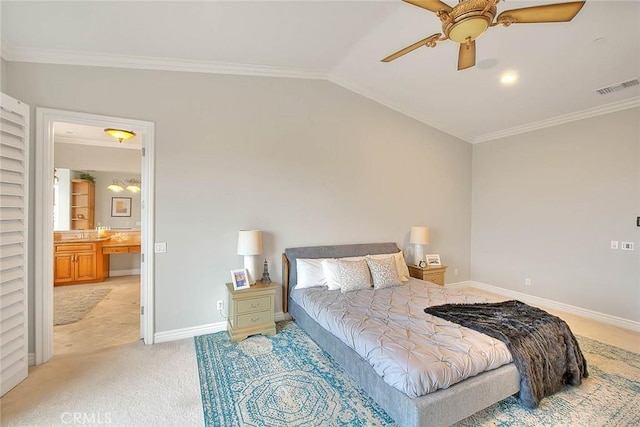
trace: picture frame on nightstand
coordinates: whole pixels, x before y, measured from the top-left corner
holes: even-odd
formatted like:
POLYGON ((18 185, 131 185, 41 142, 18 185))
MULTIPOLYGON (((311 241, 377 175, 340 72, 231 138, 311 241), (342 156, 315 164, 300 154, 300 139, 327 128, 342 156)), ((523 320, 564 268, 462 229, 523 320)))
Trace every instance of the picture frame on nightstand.
POLYGON ((250 288, 250 284, 248 278, 248 273, 247 269, 237 269, 235 270, 231 270, 231 274, 233 285, 234 290, 246 289, 250 288))
POLYGON ((426 256, 425 254, 426 266, 428 267, 432 267, 441 266, 440 254, 427 254, 426 256))

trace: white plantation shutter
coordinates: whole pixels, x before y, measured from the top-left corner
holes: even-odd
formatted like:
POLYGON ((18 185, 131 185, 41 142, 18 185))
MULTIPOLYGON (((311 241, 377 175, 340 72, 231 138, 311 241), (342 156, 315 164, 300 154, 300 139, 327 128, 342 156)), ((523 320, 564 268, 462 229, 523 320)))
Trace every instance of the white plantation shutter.
POLYGON ((0 395, 3 395, 27 377, 28 369, 27 326, 27 248, 28 226, 28 153, 29 107, 25 104, 0 92, 0 395))

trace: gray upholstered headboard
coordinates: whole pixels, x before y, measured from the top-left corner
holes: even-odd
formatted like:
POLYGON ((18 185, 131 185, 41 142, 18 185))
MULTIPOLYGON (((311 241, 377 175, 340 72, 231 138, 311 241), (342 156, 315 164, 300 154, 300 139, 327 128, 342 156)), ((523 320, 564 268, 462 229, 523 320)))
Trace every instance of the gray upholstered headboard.
POLYGON ((297 258, 338 258, 356 256, 364 256, 370 254, 381 254, 398 252, 399 248, 395 242, 386 242, 384 243, 375 243, 310 247, 286 248, 283 257, 283 311, 287 313, 289 291, 294 288, 297 281, 297 275, 296 262, 297 258))

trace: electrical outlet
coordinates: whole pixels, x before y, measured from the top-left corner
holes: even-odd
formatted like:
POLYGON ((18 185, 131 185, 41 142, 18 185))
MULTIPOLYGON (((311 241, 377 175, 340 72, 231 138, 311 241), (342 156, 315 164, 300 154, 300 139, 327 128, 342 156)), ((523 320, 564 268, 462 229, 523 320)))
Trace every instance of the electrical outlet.
POLYGON ((627 251, 634 251, 634 243, 632 242, 621 242, 621 249, 627 251))
POLYGON ((224 309, 224 301, 220 300, 221 301, 217 301, 217 310, 221 311, 222 310, 224 309))
POLYGON ((531 286, 531 279, 529 278, 525 278, 525 285, 527 286, 531 286))
POLYGON ((618 249, 618 246, 619 242, 617 241, 611 241, 611 249, 618 249))
POLYGON ((458 270, 456 267, 454 270, 454 275, 457 276, 458 274, 458 270))

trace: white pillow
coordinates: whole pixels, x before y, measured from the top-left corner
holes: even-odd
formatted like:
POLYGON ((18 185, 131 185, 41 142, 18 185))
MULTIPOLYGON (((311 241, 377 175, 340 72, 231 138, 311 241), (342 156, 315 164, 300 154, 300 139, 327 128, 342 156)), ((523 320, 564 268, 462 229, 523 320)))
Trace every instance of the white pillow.
POLYGON ((368 255, 369 258, 378 260, 390 257, 394 257, 398 274, 401 281, 406 282, 409 280, 410 276, 406 262, 404 258, 402 250, 392 254, 388 254, 368 255))
MULTIPOLYGON (((341 276, 340 269, 337 260, 339 259, 331 258, 329 259, 324 259, 322 262, 322 266, 327 286, 329 290, 340 290, 342 286, 341 283, 341 276)), ((352 261, 356 261, 365 259, 365 257, 346 257, 344 258, 340 258, 340 260, 352 261)))
POLYGON ((394 257, 390 257, 379 259, 375 259, 368 257, 366 261, 367 263, 373 279, 373 285, 374 289, 381 289, 390 287, 403 285, 398 275, 394 257))
POLYGON ((370 289, 371 287, 369 268, 367 262, 363 259, 355 261, 347 261, 340 259, 337 262, 340 268, 341 288, 341 292, 344 293, 364 289, 370 289))
POLYGON ((295 288, 300 289, 314 287, 326 286, 327 282, 323 271, 322 264, 323 259, 309 259, 299 258, 296 260, 297 282, 295 288))

